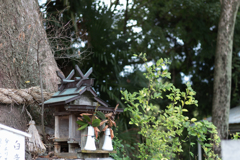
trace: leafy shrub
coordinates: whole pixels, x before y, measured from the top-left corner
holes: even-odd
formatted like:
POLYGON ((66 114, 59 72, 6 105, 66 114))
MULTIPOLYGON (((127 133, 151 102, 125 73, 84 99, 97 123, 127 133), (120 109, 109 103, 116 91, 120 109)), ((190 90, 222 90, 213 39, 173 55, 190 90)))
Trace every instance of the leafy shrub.
MULTIPOLYGON (((128 107, 123 111, 129 111, 132 115, 131 119, 129 123, 137 126, 141 129, 138 133, 146 140, 138 143, 139 154, 134 156, 142 160, 155 159, 162 160, 175 158, 177 153, 183 152, 182 143, 186 143, 185 139, 182 138, 183 131, 187 130, 189 136, 197 137, 208 159, 221 159, 212 151, 213 143, 219 144, 220 140, 217 134, 216 127, 211 123, 207 121, 197 122, 196 118, 188 119, 190 117, 184 116, 184 112, 188 112, 184 105, 198 105, 198 101, 194 99, 195 92, 191 87, 190 83, 186 83, 186 91, 182 92, 166 79, 171 79, 170 73, 165 69, 164 71, 163 67, 171 63, 166 59, 161 59, 156 62, 156 64, 149 67, 145 64, 146 71, 145 76, 149 81, 148 88, 144 88, 138 92, 130 93, 126 90, 122 91, 123 98, 126 102, 128 107), (166 98, 170 101, 165 110, 159 109, 151 103, 152 99, 166 98), (212 134, 211 138, 207 138, 207 134, 212 134), (162 96, 164 92, 167 96, 162 96)), ((145 54, 139 56, 146 62, 145 54)), ((194 143, 190 144, 194 146, 194 143)), ((193 153, 189 153, 193 156, 193 153)))

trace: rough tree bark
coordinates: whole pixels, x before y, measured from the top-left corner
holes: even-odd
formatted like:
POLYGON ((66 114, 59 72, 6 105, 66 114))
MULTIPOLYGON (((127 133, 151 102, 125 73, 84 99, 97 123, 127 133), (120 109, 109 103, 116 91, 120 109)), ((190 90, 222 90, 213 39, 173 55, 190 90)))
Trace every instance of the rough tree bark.
MULTIPOLYGON (((56 91, 59 80, 56 74, 56 71, 59 70, 55 61, 41 20, 41 16, 39 12, 39 8, 37 0, 0 0, 0 87, 5 88, 28 88, 32 86, 40 85, 40 81, 38 68, 39 68, 37 61, 38 53, 39 55, 39 61, 41 62, 41 66, 43 85, 45 90, 52 92, 56 91)), ((6 117, 2 116, 5 113, 11 117, 11 108, 7 109, 10 113, 3 111, 5 110, 4 105, 0 105, 0 123, 4 123, 11 126, 22 129, 22 123, 18 124, 17 120, 13 125, 6 117)), ((14 108, 14 105, 12 109, 16 108, 16 103, 14 108)))
MULTIPOLYGON (((232 54, 233 36, 236 17, 238 10, 240 2, 239 0, 221 0, 221 13, 219 22, 218 27, 218 31, 216 51, 215 58, 214 81, 214 92, 213 96, 212 115, 213 124, 217 127, 218 133, 221 139, 228 139, 228 126, 229 116, 230 104, 231 88, 232 58, 232 54)), ((217 154, 221 155, 221 146, 216 147, 216 145, 214 149, 217 154)))
POLYGON ((52 92, 57 90, 57 85, 58 79, 55 72, 58 68, 50 48, 45 31, 42 24, 41 17, 39 13, 39 8, 38 4, 36 0, 31 1, 25 0, 0 0, 0 51, 1 55, 0 60, 0 87, 15 88, 22 88, 39 85, 39 79, 37 61, 37 53, 39 53, 40 60, 42 63, 42 74, 43 78, 44 88, 52 92), (26 81, 31 81, 27 85, 26 81))

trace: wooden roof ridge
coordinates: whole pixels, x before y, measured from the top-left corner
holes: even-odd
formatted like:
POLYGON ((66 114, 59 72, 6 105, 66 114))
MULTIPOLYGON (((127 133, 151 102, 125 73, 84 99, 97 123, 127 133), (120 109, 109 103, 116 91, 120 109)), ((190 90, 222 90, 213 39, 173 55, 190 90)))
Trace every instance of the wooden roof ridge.
POLYGON ((81 98, 81 97, 86 91, 91 92, 89 93, 93 96, 91 98, 102 105, 103 107, 107 107, 110 105, 104 101, 100 98, 98 96, 96 92, 93 87, 92 87, 94 83, 94 79, 90 78, 88 78, 93 71, 92 66, 84 75, 83 73, 77 64, 76 66, 75 64, 75 70, 73 69, 70 73, 65 79, 64 75, 61 72, 57 71, 57 74, 58 76, 61 80, 61 84, 59 84, 58 92, 55 93, 49 100, 44 102, 46 105, 47 103, 49 107, 50 106, 58 104, 66 104, 71 102, 77 99, 81 98), (75 77, 74 80, 71 80, 75 73, 75 71, 76 69, 76 71, 80 77, 75 77))
POLYGON ((45 104, 48 103, 52 103, 52 105, 55 105, 55 103, 59 104, 59 102, 62 102, 64 104, 70 103, 70 102, 75 100, 81 98, 82 95, 87 91, 92 94, 94 100, 95 100, 99 103, 105 107, 107 107, 110 105, 104 101, 100 98, 98 97, 96 91, 90 86, 82 86, 82 89, 78 92, 77 92, 70 94, 64 94, 65 92, 65 90, 61 91, 59 94, 59 95, 52 96, 50 100, 44 102, 45 104), (51 99, 54 98, 61 98, 61 97, 64 99, 59 99, 58 102, 51 102, 51 99), (62 97, 69 97, 69 99, 65 99, 62 97), (65 95, 60 95, 63 94, 65 95))
POLYGON ((92 66, 84 75, 83 73, 77 64, 76 66, 75 64, 75 68, 80 77, 75 77, 74 80, 71 80, 71 79, 75 73, 75 72, 74 68, 66 78, 65 77, 60 71, 55 71, 57 72, 57 76, 61 79, 61 83, 58 88, 58 89, 60 92, 69 87, 68 86, 67 84, 71 83, 76 82, 76 86, 77 90, 84 85, 91 86, 95 83, 94 82, 92 78, 88 78, 93 71, 93 70, 92 66))

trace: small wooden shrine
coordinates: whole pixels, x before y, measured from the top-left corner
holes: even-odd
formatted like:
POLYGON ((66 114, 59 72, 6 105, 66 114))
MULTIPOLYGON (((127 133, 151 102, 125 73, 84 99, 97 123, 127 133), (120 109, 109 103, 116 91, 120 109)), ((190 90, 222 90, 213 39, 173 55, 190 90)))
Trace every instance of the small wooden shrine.
MULTIPOLYGON (((97 151, 85 152, 81 149, 83 149, 86 141, 86 137, 84 131, 78 131, 79 126, 76 122, 79 114, 84 113, 93 113, 97 105, 99 106, 97 110, 106 113, 113 112, 114 108, 108 107, 109 105, 97 96, 97 94, 93 87, 94 79, 88 78, 94 69, 90 68, 85 75, 83 74, 79 67, 76 65, 75 69, 80 77, 71 78, 75 75, 75 70, 72 70, 66 79, 59 71, 57 74, 61 79, 61 83, 58 87, 58 91, 48 100, 44 102, 46 107, 55 107, 55 114, 54 112, 55 119, 55 128, 54 149, 54 154, 60 158, 82 158, 93 157, 87 154, 93 154, 96 159, 100 154, 103 154, 99 158, 108 156, 108 152, 101 150, 100 143, 97 151)), ((116 109, 117 114, 123 112, 123 109, 116 109)))

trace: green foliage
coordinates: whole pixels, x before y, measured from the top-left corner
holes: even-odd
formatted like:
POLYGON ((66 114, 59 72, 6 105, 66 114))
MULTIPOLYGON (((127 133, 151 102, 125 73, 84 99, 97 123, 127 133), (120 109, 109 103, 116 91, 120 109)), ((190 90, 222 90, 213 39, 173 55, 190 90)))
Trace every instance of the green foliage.
POLYGON ((102 119, 103 120, 107 119, 106 118, 103 112, 99 111, 96 112, 96 113, 98 117, 102 119))
MULTIPOLYGON (((120 4, 119 1, 112 2, 111 7, 102 4, 98 1, 94 0, 78 0, 74 1, 62 0, 60 1, 46 1, 47 5, 41 7, 50 15, 54 15, 57 11, 61 16, 65 26, 69 21, 74 27, 68 33, 75 36, 75 44, 79 44, 84 41, 87 45, 70 51, 74 55, 78 55, 78 51, 81 51, 80 58, 84 58, 83 51, 92 52, 91 57, 86 57, 81 65, 81 70, 86 71, 90 67, 94 67, 95 88, 102 99, 107 100, 110 105, 114 105, 117 100, 123 108, 120 98, 119 91, 123 89, 133 92, 147 84, 143 79, 141 71, 136 69, 139 64, 143 64, 141 60, 135 59, 131 59, 133 53, 138 53, 141 51, 148 53, 147 57, 148 61, 155 61, 161 57, 169 57, 172 63, 169 69, 173 77, 172 82, 179 88, 183 89, 183 76, 187 75, 191 75, 192 86, 197 93, 196 97, 199 101, 199 108, 192 107, 188 107, 189 112, 187 114, 190 116, 195 115, 199 118, 208 117, 211 113, 211 107, 208 106, 212 103, 213 74, 215 46, 216 46, 217 29, 220 12, 220 0, 185 0, 181 1, 175 0, 135 0, 127 7, 128 11, 124 14, 125 10, 116 10, 120 4), (126 65, 134 67, 133 73, 128 73, 124 68, 126 65), (140 27, 143 32, 135 33, 134 27, 140 27), (124 76, 119 75, 124 72, 124 76)), ((240 33, 240 16, 237 17, 234 36, 233 61, 233 75, 231 106, 234 107, 239 104, 239 99, 240 91, 238 87, 240 83, 239 79, 240 63, 239 53, 240 49, 239 45, 240 41, 238 34, 240 33)), ((60 59, 57 61, 63 72, 67 74, 75 66, 71 60, 60 59)), ((52 23, 46 27, 48 34, 51 34, 52 28, 56 27, 59 28, 58 24, 52 23)), ((69 44, 64 45, 69 47, 69 44)), ((63 54, 62 52, 57 54, 63 54)))
POLYGON ((172 76, 172 83, 183 91, 184 87, 184 75, 191 76, 192 88, 197 92, 196 97, 199 101, 199 108, 189 106, 187 107, 189 111, 187 114, 190 116, 194 115, 198 118, 202 118, 211 115, 211 108, 208 104, 212 104, 212 98, 214 58, 217 33, 217 29, 220 12, 220 2, 217 0, 184 0, 180 1, 176 0, 153 0, 149 1, 145 0, 135 0, 134 2, 135 6, 129 12, 133 14, 129 19, 137 21, 137 26, 142 28, 142 32, 138 34, 139 41, 134 41, 132 49, 147 53, 148 62, 152 60, 156 61, 160 58, 169 58, 171 62, 171 66, 169 66, 169 71, 172 76))
MULTIPOLYGON (((196 118, 191 119, 183 114, 188 111, 185 107, 187 105, 198 105, 198 101, 193 97, 196 93, 191 87, 190 83, 187 83, 185 92, 182 92, 171 83, 166 80, 171 78, 170 74, 165 68, 165 71, 162 67, 170 63, 167 59, 161 59, 156 62, 156 64, 149 67, 145 64, 146 72, 144 74, 149 81, 149 85, 138 92, 129 93, 128 90, 122 91, 123 97, 128 106, 124 111, 129 111, 132 115, 131 119, 129 123, 138 126, 140 130, 138 132, 145 140, 138 144, 139 154, 135 156, 143 160, 150 159, 164 159, 162 158, 170 159, 175 158, 177 153, 183 152, 182 143, 187 142, 181 137, 186 129, 188 133, 188 137, 193 136, 198 138, 200 143, 203 147, 205 153, 208 159, 220 159, 212 152, 213 143, 219 144, 220 140, 217 134, 216 127, 212 123, 205 121, 198 123, 196 118), (167 98, 169 101, 168 105, 165 110, 160 108, 160 110, 153 105, 151 101, 158 98, 163 99, 167 98), (211 133, 213 138, 206 138, 208 133, 211 133), (162 96, 165 91, 166 96, 162 96), (210 143, 206 142, 210 140, 210 143)), ((146 61, 146 55, 140 54, 144 61, 146 61)), ((192 142, 191 145, 195 145, 192 142)))
MULTIPOLYGON (((47 5, 42 7, 48 15, 53 15, 57 12, 62 16, 64 26, 70 22, 75 27, 68 31, 69 35, 75 35, 74 40, 75 44, 86 43, 85 47, 68 50, 69 54, 78 55, 78 51, 81 51, 80 58, 84 58, 82 63, 78 64, 84 72, 92 66, 95 72, 92 75, 95 80, 94 88, 100 93, 100 97, 113 106, 116 102, 120 103, 121 107, 127 107, 121 102, 119 90, 127 90, 132 93, 137 91, 147 86, 148 81, 142 75, 142 71, 136 68, 142 63, 141 59, 132 59, 132 55, 141 51, 148 53, 147 60, 154 63, 161 57, 170 58, 171 66, 168 66, 172 77, 172 83, 182 90, 186 86, 182 84, 184 75, 191 75, 192 88, 197 92, 196 97, 199 101, 198 108, 189 105, 183 108, 189 110, 183 114, 191 118, 194 116, 199 119, 211 115, 211 108, 213 92, 213 80, 214 58, 219 17, 220 13, 220 0, 185 0, 181 1, 175 0, 133 0, 126 9, 121 10, 117 10, 120 1, 112 1, 111 7, 102 5, 95 0, 78 0, 74 1, 62 0, 60 1, 47 1, 47 5), (125 66, 129 66, 133 67, 133 73, 125 71, 125 66), (138 33, 134 32, 134 27, 139 27, 142 31, 138 33), (88 57, 82 56, 89 53, 91 51, 92 55, 88 57)), ((236 107, 239 103, 240 67, 240 58, 239 50, 240 36, 237 35, 240 33, 240 14, 238 14, 235 29, 233 47, 233 57, 231 107, 236 107)), ((129 121, 130 113, 126 112, 120 116, 121 125, 119 134, 126 144, 129 140, 125 135, 134 126, 125 123, 129 121)), ((56 61, 66 76, 74 67, 74 63, 69 59, 60 59, 56 61)), ((151 101, 156 110, 158 104, 163 110, 168 103, 166 99, 153 99, 151 101)), ((46 26, 48 34, 51 34, 51 29, 55 27, 59 28, 56 23, 51 23, 51 26, 46 26)), ((63 52, 58 51, 56 54, 62 55, 63 52)), ((167 92, 160 94, 164 97, 167 92)), ((56 49, 58 43, 54 44, 56 49)), ((71 46, 68 43, 64 46, 71 46)), ((132 137, 131 141, 134 141, 132 137)))
POLYGON ((233 138, 231 139, 238 140, 240 137, 240 133, 239 132, 235 132, 237 133, 233 134, 233 138))
POLYGON ((77 121, 77 124, 81 126, 87 124, 87 122, 85 121, 77 121))
POLYGON ((100 124, 101 120, 99 119, 94 119, 92 123, 93 128, 94 127, 98 127, 100 124))
POLYGON ((77 121, 77 125, 78 123, 81 127, 77 130, 81 130, 85 129, 88 125, 92 125, 90 126, 95 127, 101 126, 100 125, 101 120, 96 118, 95 119, 97 112, 97 110, 99 105, 99 103, 95 109, 94 113, 89 115, 92 115, 91 119, 88 115, 85 115, 89 113, 83 113, 79 115, 83 115, 81 116, 84 118, 79 121, 77 121))
POLYGON ((76 130, 81 130, 85 129, 88 125, 88 123, 84 123, 86 124, 81 125, 81 127, 76 130))
POLYGON ((82 120, 77 121, 77 125, 78 123, 81 127, 77 129, 79 130, 83 130, 84 129, 89 125, 91 125, 93 127, 98 127, 100 124, 101 120, 99 119, 92 118, 92 119, 88 116, 87 115, 83 115, 84 119, 81 121, 82 120))
POLYGON ((76 129, 79 130, 83 130, 88 126, 91 124, 91 120, 89 116, 85 115, 83 115, 83 119, 77 121, 76 123, 81 126, 79 127, 81 128, 76 129))
POLYGON ((83 115, 84 119, 88 121, 89 122, 91 122, 91 120, 89 116, 85 115, 83 115))
POLYGON ((90 123, 91 121, 89 116, 85 115, 83 115, 84 119, 83 120, 79 120, 78 119, 77 124, 80 125, 80 126, 81 127, 76 130, 81 130, 85 129, 89 124, 90 126, 90 123))
MULTIPOLYGON (((87 71, 92 66, 94 71, 91 77, 95 78, 94 83, 94 89, 101 94, 99 94, 100 98, 106 101, 111 105, 115 105, 116 101, 122 108, 124 104, 120 100, 121 95, 120 92, 121 88, 135 89, 134 91, 141 88, 145 84, 142 78, 142 74, 139 70, 135 69, 133 74, 128 73, 124 68, 127 65, 131 65, 136 61, 131 59, 133 53, 130 50, 131 43, 128 42, 129 37, 134 37, 137 33, 129 33, 123 34, 123 22, 122 15, 124 12, 117 9, 119 5, 117 2, 112 3, 111 7, 104 5, 99 1, 93 0, 83 0, 69 1, 64 0, 60 1, 49 1, 45 7, 47 13, 51 15, 59 11, 65 24, 68 24, 71 19, 73 20, 69 23, 74 27, 69 30, 69 34, 75 36, 73 48, 76 46, 82 46, 72 51, 72 56, 78 55, 78 51, 81 51, 80 58, 82 58, 83 62, 78 64, 83 72, 87 71), (79 45, 84 41, 85 46, 79 45), (121 76, 123 72, 125 76, 121 76)), ((61 69, 65 74, 69 74, 69 70, 72 70, 76 61, 59 59, 57 62, 61 69)), ((51 28, 46 31, 51 32, 51 28)), ((50 26, 54 27, 55 23, 50 26)), ((135 65, 139 64, 139 61, 135 65)))
MULTIPOLYGON (((117 151, 117 153, 110 153, 111 156, 116 160, 131 160, 131 158, 127 155, 126 151, 126 147, 123 145, 123 141, 118 138, 117 130, 119 129, 116 129, 115 136, 115 138, 113 140, 113 145, 114 151, 117 151)), ((132 147, 131 146, 127 144, 128 147, 132 147)), ((132 148, 134 149, 133 146, 132 148)))

